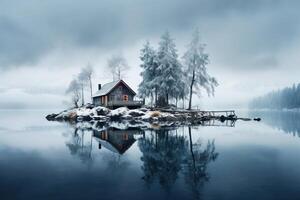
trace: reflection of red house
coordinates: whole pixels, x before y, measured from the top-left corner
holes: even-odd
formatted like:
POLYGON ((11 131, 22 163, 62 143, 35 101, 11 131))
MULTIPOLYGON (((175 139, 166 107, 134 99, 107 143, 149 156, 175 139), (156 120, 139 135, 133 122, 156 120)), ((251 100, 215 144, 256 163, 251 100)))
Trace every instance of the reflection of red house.
POLYGON ((99 131, 94 131, 94 136, 99 143, 99 148, 102 148, 102 146, 111 151, 116 153, 121 154, 125 153, 132 145, 136 140, 133 135, 136 135, 141 134, 141 131, 137 129, 129 129, 123 130, 112 128, 110 128, 103 131, 97 132, 99 131))

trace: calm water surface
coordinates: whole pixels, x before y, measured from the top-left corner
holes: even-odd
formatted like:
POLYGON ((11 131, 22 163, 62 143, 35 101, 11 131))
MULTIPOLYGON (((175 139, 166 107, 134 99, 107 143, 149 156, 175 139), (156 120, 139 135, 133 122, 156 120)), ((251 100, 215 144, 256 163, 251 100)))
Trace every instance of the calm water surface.
POLYGON ((113 127, 105 128, 99 125, 93 129, 83 126, 45 121, 44 116, 51 111, 0 111, 0 199, 134 199, 243 199, 299 199, 300 193, 300 113, 294 112, 284 112, 242 113, 251 117, 262 116, 263 122, 251 122, 237 121, 232 128, 230 123, 225 126, 171 127, 160 128, 155 126, 153 130, 134 128, 120 130, 117 124, 113 127))

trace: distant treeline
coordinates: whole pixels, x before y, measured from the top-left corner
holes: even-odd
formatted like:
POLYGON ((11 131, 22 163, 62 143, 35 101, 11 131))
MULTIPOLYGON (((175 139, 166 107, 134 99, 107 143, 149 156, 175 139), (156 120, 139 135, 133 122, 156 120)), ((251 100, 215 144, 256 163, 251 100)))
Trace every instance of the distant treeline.
POLYGON ((263 96, 253 99, 250 103, 250 108, 261 109, 265 109, 263 108, 270 109, 291 109, 300 108, 300 84, 296 85, 295 83, 292 87, 287 87, 283 89, 275 91, 270 92, 263 96))

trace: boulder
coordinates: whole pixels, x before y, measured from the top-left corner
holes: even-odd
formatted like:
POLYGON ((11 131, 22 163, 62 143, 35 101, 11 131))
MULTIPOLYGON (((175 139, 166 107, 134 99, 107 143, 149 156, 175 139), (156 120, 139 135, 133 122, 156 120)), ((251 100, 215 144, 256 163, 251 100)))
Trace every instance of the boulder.
POLYGON ((66 119, 70 119, 72 121, 76 121, 77 119, 77 113, 75 112, 70 112, 67 117, 64 118, 66 119))
POLYGON ((112 119, 110 120, 119 120, 124 116, 126 115, 129 110, 129 109, 125 107, 121 107, 114 110, 110 110, 112 111, 107 115, 112 119))
POLYGON ((145 108, 140 108, 139 111, 144 112, 146 112, 150 110, 146 108, 145 108))
POLYGON ((107 108, 99 106, 100 107, 97 107, 95 108, 97 115, 101 115, 104 116, 108 114, 109 114, 110 110, 107 108))
POLYGON ((140 110, 131 110, 128 112, 128 116, 129 115, 133 117, 139 117, 145 115, 145 112, 144 112, 140 110))
POLYGON ((224 115, 221 115, 220 117, 220 121, 223 122, 225 122, 226 119, 224 115))
POLYGON ((75 109, 71 109, 73 110, 67 110, 63 111, 60 113, 56 115, 54 120, 61 121, 63 120, 76 121, 77 117, 77 114, 75 109))
POLYGON ((88 103, 88 105, 87 103, 84 107, 88 109, 91 109, 95 107, 93 104, 88 103))
POLYGON ((48 114, 46 117, 47 120, 52 121, 56 119, 54 118, 56 118, 58 114, 52 113, 53 114, 48 114))

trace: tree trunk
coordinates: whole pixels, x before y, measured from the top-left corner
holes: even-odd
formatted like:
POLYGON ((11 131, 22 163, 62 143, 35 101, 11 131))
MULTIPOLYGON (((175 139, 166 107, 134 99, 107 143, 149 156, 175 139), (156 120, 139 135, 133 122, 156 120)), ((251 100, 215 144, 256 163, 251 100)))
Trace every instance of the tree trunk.
POLYGON ((190 91, 189 102, 188 110, 191 110, 192 104, 192 97, 193 87, 195 79, 195 70, 193 70, 193 74, 191 83, 190 87, 190 91))
POLYGON ((167 92, 166 97, 166 104, 169 105, 169 94, 167 92))
POLYGON ((74 133, 74 137, 77 137, 78 135, 78 128, 75 128, 74 133))
POLYGON ((151 91, 151 107, 153 107, 153 100, 154 96, 153 98, 153 93, 151 91))
POLYGON ((84 106, 84 88, 83 83, 81 88, 82 90, 82 106, 84 106))
POLYGON ((90 84, 90 89, 91 99, 91 103, 93 103, 93 98, 92 97, 93 93, 92 88, 92 81, 90 76, 89 80, 90 84))
POLYGON ((118 68, 118 80, 121 80, 121 70, 122 69, 118 68))
POLYGON ((157 97, 158 99, 157 90, 157 86, 155 89, 155 106, 157 106, 157 97))
POLYGON ((191 133, 191 127, 188 127, 189 133, 190 146, 190 150, 193 162, 193 165, 194 171, 196 167, 195 162, 195 158, 193 150, 192 138, 191 133))

